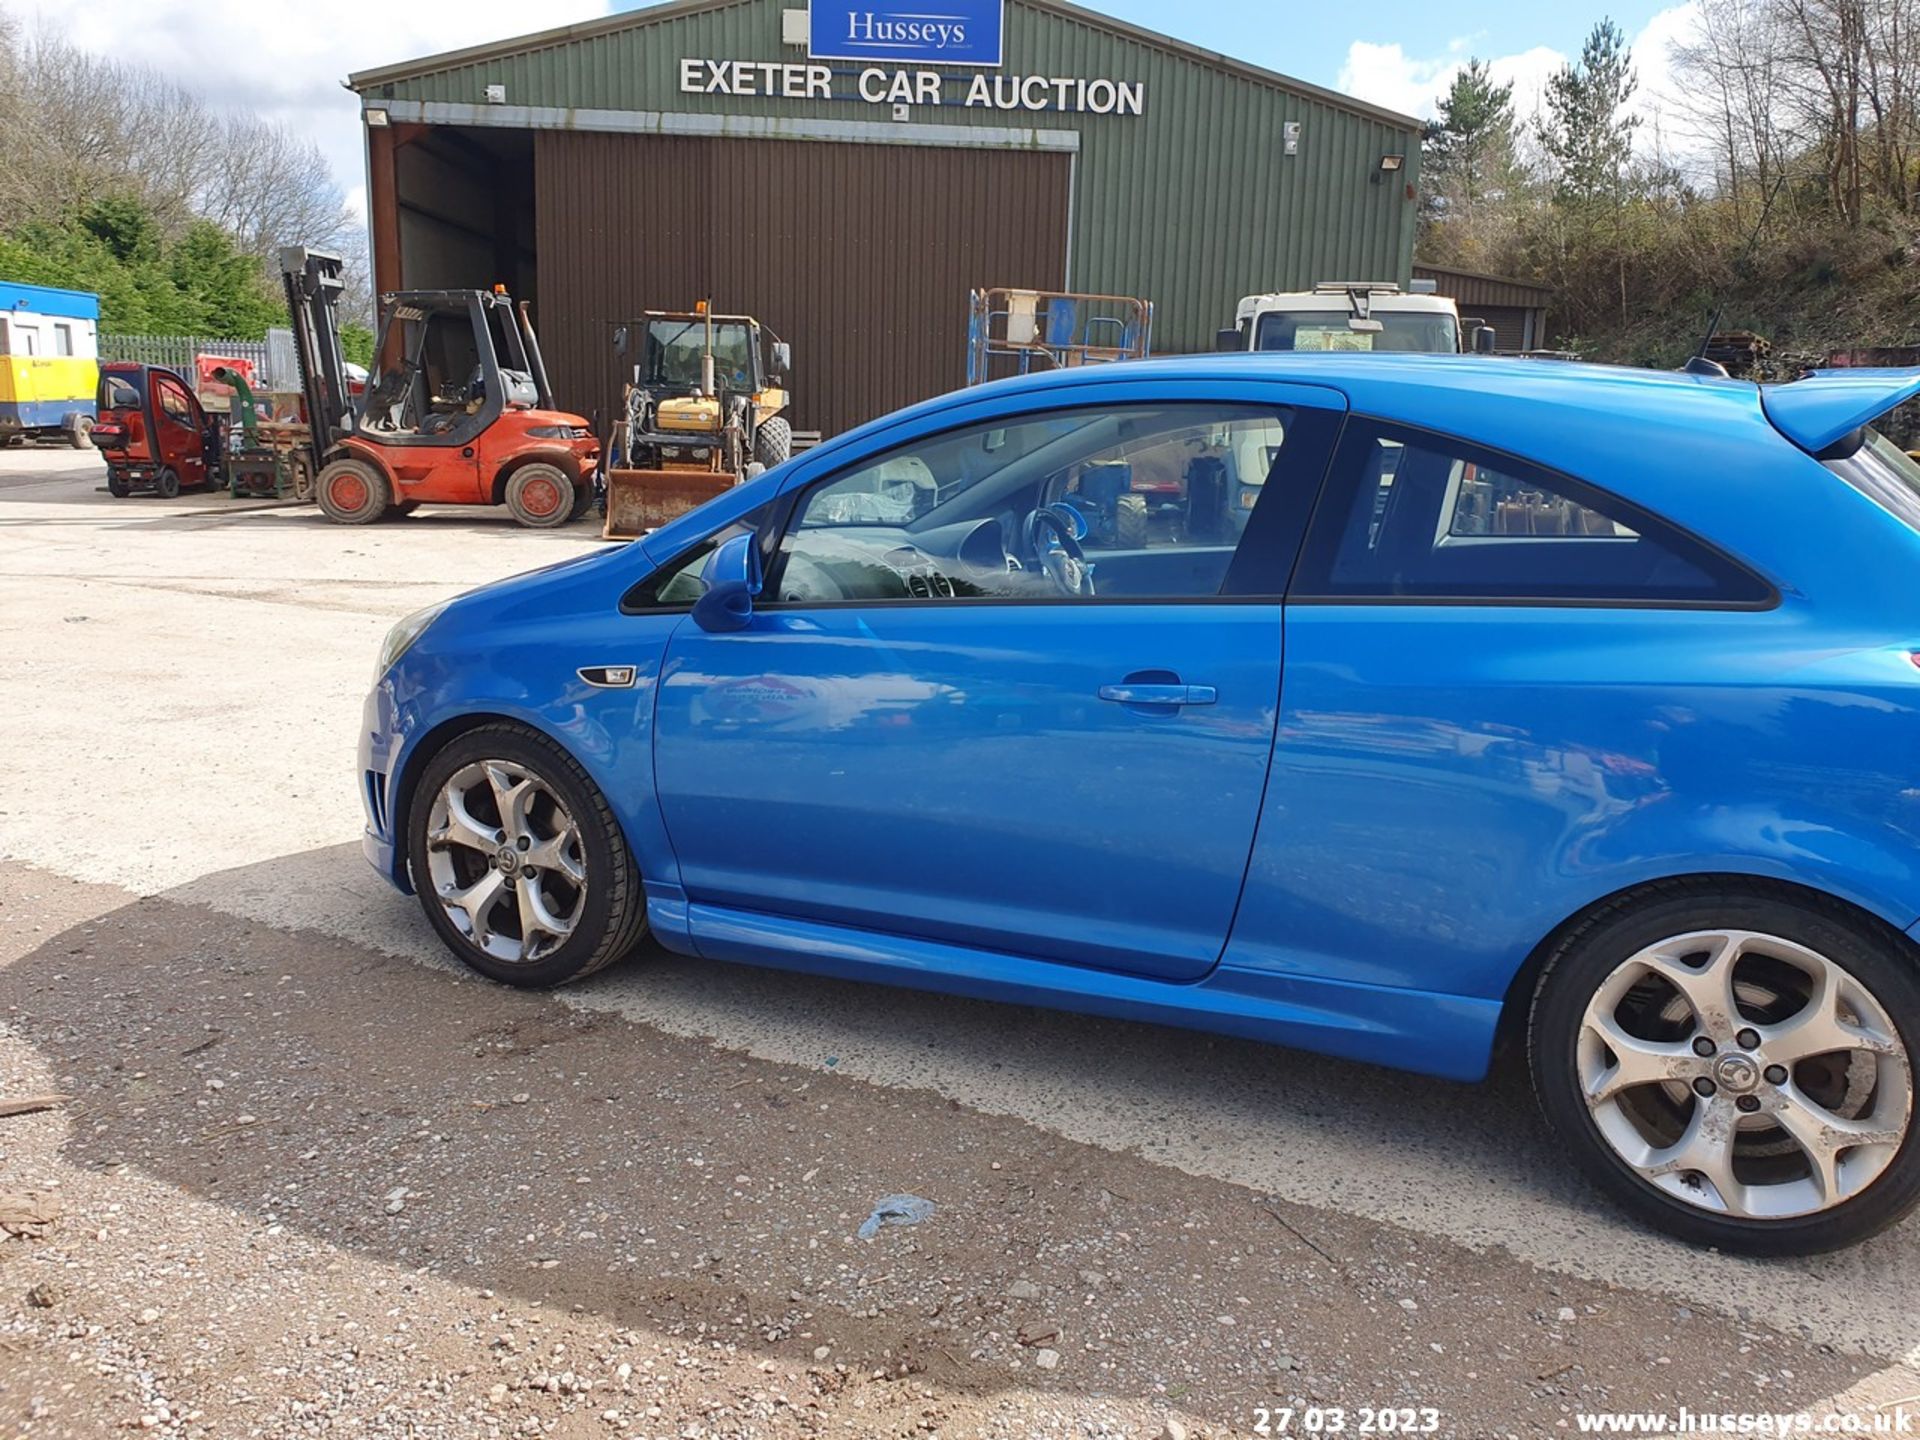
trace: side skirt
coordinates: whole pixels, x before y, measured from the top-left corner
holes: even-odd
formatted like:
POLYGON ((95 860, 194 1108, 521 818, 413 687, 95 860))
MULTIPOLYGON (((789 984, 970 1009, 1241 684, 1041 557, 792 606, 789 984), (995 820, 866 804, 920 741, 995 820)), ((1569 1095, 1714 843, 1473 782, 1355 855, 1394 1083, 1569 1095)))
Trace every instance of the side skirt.
POLYGON ((893 985, 1227 1034, 1460 1081, 1478 1081, 1486 1075, 1501 1005, 1495 1000, 1358 984, 1223 966, 1198 983, 1163 981, 789 918, 688 902, 649 886, 649 921, 658 940, 671 950, 712 960, 763 965, 844 979, 893 985))

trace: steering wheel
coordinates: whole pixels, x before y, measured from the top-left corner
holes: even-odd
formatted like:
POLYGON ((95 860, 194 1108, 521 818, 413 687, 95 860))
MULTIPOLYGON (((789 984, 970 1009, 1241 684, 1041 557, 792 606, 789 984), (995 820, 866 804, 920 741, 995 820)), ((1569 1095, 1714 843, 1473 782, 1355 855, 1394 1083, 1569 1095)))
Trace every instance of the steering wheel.
POLYGON ((1077 517, 1063 506, 1054 505, 1037 509, 1030 514, 1025 527, 1027 548, 1037 559, 1048 580, 1063 594, 1070 597, 1091 597, 1096 593, 1092 571, 1076 533, 1081 527, 1076 524, 1077 517))

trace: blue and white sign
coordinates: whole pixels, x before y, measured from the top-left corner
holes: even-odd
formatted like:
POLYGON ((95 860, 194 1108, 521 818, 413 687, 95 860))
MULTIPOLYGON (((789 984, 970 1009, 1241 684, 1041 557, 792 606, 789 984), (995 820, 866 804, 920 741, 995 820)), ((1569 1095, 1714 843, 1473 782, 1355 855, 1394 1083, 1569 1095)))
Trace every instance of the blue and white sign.
POLYGON ((1004 0, 810 0, 810 58, 820 59, 903 62, 999 67, 1003 62, 1004 34, 1004 0))

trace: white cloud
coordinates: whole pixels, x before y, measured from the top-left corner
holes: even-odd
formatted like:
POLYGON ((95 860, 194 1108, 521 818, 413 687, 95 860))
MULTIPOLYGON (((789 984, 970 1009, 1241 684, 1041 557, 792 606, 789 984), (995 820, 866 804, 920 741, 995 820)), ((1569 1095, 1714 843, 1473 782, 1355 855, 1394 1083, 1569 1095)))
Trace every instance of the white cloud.
MULTIPOLYGON (((1352 42, 1336 83, 1338 89, 1355 97, 1426 119, 1436 115, 1439 101, 1476 50, 1472 38, 1454 39, 1439 56, 1409 56, 1399 43, 1352 42)), ((1686 1, 1656 14, 1630 42, 1639 83, 1632 110, 1644 118, 1636 142, 1644 150, 1657 143, 1670 152, 1685 147, 1687 137, 1676 123, 1676 87, 1670 59, 1671 46, 1689 35, 1698 16, 1695 0, 1686 1)), ((1516 112, 1524 124, 1542 108, 1546 83, 1571 57, 1545 45, 1506 55, 1485 56, 1495 83, 1513 83, 1516 112)))
POLYGON ((54 9, 26 19, 86 50, 111 58, 148 64, 202 94, 210 104, 248 106, 313 140, 325 153, 349 203, 364 212, 364 163, 357 97, 341 87, 348 73, 609 14, 610 0, 548 0, 532 12, 519 0, 411 0, 401 5, 319 10, 295 0, 143 0, 130 12, 123 0, 58 0, 54 9))

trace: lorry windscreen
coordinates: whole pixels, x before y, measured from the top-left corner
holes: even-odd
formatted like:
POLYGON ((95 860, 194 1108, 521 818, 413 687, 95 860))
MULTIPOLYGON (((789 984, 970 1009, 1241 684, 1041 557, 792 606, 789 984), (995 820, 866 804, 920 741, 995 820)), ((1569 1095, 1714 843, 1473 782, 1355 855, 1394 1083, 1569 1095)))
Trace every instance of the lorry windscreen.
POLYGON ((1404 353, 1458 353, 1459 339, 1456 322, 1451 316, 1439 313, 1389 313, 1375 306, 1371 317, 1383 327, 1380 331, 1356 331, 1348 327, 1349 315, 1340 311, 1273 311, 1259 316, 1255 348, 1264 351, 1369 351, 1404 353))

